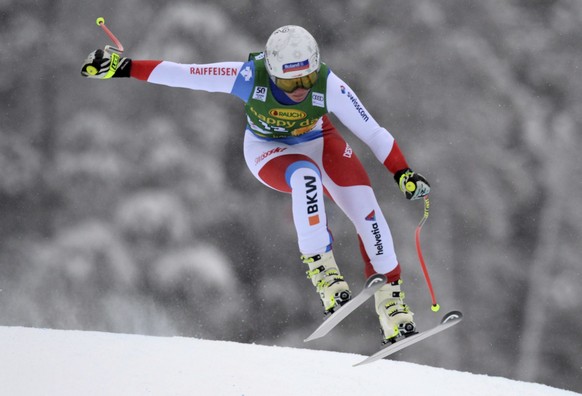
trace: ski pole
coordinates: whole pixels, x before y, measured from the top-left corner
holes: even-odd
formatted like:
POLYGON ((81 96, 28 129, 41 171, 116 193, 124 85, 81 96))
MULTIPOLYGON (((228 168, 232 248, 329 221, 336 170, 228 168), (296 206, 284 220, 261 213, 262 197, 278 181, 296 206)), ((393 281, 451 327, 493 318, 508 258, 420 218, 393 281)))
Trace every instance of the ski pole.
POLYGON ((96 24, 101 27, 104 31, 109 37, 112 40, 116 47, 106 46, 112 49, 116 50, 120 53, 124 52, 124 48, 120 41, 117 38, 108 28, 105 24, 105 21, 103 17, 100 17, 96 19, 96 24))
POLYGON ((439 312, 440 306, 437 302, 432 284, 424 258, 422 252, 420 242, 420 234, 423 226, 427 219, 429 215, 430 203, 428 195, 424 197, 424 207, 423 216, 421 220, 416 228, 415 237, 416 247, 419 260, 422 270, 424 274, 432 301, 432 306, 431 308, 433 312, 439 312))

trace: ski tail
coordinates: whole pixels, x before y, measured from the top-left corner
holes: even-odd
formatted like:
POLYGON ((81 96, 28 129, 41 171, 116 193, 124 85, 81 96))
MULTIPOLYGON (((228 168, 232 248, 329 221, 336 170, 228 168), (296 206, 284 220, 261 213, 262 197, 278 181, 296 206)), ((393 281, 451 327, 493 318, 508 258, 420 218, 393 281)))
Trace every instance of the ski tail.
POLYGON ((356 309, 363 304, 376 293, 375 292, 385 284, 387 280, 385 275, 379 274, 374 274, 368 278, 362 290, 346 304, 342 306, 322 323, 315 331, 303 341, 306 342, 323 337, 327 334, 356 309))

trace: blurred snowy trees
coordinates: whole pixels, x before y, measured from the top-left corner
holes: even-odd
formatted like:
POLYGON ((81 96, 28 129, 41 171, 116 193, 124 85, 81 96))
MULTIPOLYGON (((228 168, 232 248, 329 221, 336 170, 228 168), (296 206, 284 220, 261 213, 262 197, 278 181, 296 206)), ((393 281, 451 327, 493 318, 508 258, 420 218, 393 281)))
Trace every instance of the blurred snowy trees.
MULTIPOLYGON (((318 300, 299 262, 288 197, 265 188, 248 173, 242 157, 242 137, 245 120, 241 102, 234 97, 149 85, 131 79, 100 82, 81 78, 78 70, 86 54, 109 41, 93 21, 101 14, 126 47, 128 57, 202 63, 246 59, 248 52, 260 50, 269 34, 281 24, 303 24, 319 40, 324 61, 356 90, 370 112, 396 136, 412 167, 426 175, 433 185, 431 216, 423 233, 423 246, 442 308, 464 310, 468 317, 462 327, 405 357, 410 360, 541 382, 568 389, 582 389, 579 373, 582 361, 574 345, 580 345, 582 293, 580 289, 581 171, 582 80, 581 76, 582 3, 571 0, 478 2, 461 0, 394 2, 363 0, 355 2, 273 1, 154 2, 133 0, 92 4, 8 0, 0 3, 2 21, 0 92, 0 325, 24 325, 201 337, 297 346, 321 318, 318 300)), ((364 146, 338 125, 367 167, 391 226, 405 275, 407 297, 422 328, 434 321, 415 254, 412 235, 422 207, 403 200, 389 175, 364 146)), ((377 348, 377 323, 371 308, 315 346, 367 354, 377 348)), ((362 285, 362 268, 353 227, 330 201, 328 205, 340 266, 355 290, 362 285)))

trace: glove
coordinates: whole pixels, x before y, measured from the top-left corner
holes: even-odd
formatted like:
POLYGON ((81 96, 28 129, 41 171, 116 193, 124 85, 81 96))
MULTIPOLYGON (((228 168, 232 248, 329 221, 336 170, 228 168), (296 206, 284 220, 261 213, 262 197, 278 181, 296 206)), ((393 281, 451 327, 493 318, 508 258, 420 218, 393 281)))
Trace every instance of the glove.
POLYGON ((396 172, 394 177, 399 186, 400 190, 404 193, 406 198, 410 200, 414 200, 419 199, 429 194, 430 190, 430 185, 426 179, 421 175, 408 168, 396 172))
POLYGON ((118 52, 106 47, 106 50, 97 49, 89 54, 82 67, 81 74, 86 77, 100 79, 106 79, 114 77, 130 77, 131 59, 127 58, 121 58, 118 52))

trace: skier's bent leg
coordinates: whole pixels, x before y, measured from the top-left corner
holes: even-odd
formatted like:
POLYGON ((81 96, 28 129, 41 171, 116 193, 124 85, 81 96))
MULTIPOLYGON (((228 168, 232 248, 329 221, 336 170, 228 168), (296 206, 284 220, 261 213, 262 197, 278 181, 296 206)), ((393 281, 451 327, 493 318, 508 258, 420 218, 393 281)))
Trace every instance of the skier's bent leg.
POLYGON ((350 219, 355 226, 360 238, 360 245, 365 264, 365 271, 367 276, 377 273, 387 274, 388 283, 375 293, 376 309, 384 335, 385 342, 390 342, 403 335, 412 334, 415 330, 412 314, 402 299, 404 295, 401 290, 400 267, 395 252, 391 232, 379 206, 371 185, 368 175, 358 158, 333 126, 328 122, 325 126, 324 137, 325 143, 324 148, 323 165, 326 187, 332 198, 350 219), (329 184, 325 178, 329 178, 329 184))
POLYGON ((286 173, 286 178, 291 189, 293 213, 293 217, 298 236, 298 240, 303 262, 308 265, 308 275, 320 296, 326 314, 335 312, 339 307, 349 301, 351 294, 348 286, 340 272, 333 256, 331 235, 327 228, 327 222, 325 210, 323 187, 319 170, 315 165, 307 161, 300 161, 289 166, 286 173))
POLYGON ((383 342, 390 343, 415 333, 416 326, 413 320, 413 314, 407 305, 403 302, 404 294, 401 288, 400 266, 397 259, 390 229, 380 207, 370 186, 364 185, 336 187, 330 191, 334 199, 355 225, 359 236, 360 248, 365 264, 365 271, 367 276, 377 273, 386 274, 389 282, 375 293, 375 305, 384 337, 383 342))

